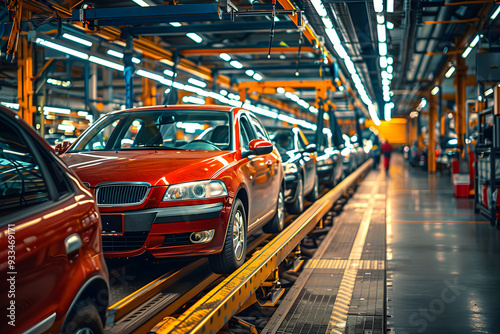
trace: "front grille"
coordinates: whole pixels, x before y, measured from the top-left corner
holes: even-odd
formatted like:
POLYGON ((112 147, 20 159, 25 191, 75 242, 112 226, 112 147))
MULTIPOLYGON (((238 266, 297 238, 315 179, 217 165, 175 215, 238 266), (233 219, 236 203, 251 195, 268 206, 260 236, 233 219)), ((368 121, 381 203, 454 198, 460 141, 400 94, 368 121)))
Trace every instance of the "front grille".
POLYGON ((112 184, 108 185, 101 185, 97 187, 96 192, 96 196, 97 204, 103 206, 115 206, 132 205, 141 204, 146 198, 150 188, 149 185, 143 184, 112 184))
POLYGON ((184 245, 191 244, 190 239, 190 237, 191 233, 180 233, 178 234, 172 234, 166 235, 162 244, 162 246, 171 246, 184 245))
POLYGON ((103 252, 111 252, 130 251, 140 249, 145 243, 149 232, 126 232, 121 236, 112 236, 104 235, 102 236, 103 246, 103 252))

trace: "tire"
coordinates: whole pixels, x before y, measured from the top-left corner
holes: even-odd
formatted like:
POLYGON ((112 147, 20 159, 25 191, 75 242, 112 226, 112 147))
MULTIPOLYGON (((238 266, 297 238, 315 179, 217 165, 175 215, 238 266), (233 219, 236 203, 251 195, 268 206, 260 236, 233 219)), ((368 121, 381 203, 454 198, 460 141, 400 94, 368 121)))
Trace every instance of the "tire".
POLYGON ((227 232, 223 248, 221 253, 209 257, 209 261, 212 271, 218 274, 230 274, 244 263, 247 249, 247 218, 244 207, 240 199, 236 199, 233 204, 228 225, 227 232))
POLYGON ((317 174, 315 177, 315 181, 313 189, 306 197, 309 201, 313 202, 317 200, 319 196, 319 184, 317 174))
POLYGON ((298 214, 302 213, 304 206, 304 192, 303 185, 302 176, 300 176, 297 186, 296 195, 295 201, 294 202, 287 205, 287 209, 290 214, 298 214))
POLYGON ((266 233, 277 233, 281 232, 284 228, 285 212, 284 193, 282 188, 280 188, 277 201, 277 210, 275 215, 268 223, 263 226, 263 231, 266 233))
POLYGON ((95 305, 87 300, 83 300, 76 305, 73 310, 71 310, 65 322, 64 327, 61 331, 61 334, 100 334, 104 333, 103 326, 102 322, 97 309, 95 305))

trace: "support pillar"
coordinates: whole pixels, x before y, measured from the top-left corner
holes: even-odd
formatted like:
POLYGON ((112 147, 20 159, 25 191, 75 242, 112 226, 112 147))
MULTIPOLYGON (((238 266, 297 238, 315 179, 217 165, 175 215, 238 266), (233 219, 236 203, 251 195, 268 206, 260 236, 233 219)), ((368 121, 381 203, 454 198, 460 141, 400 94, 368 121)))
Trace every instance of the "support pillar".
POLYGON ((428 169, 429 173, 436 173, 436 158, 435 151, 436 143, 435 126, 438 114, 436 97, 432 94, 428 93, 427 99, 429 104, 429 113, 428 136, 429 140, 428 145, 428 169))
POLYGON ((326 88, 322 87, 316 89, 316 107, 318 110, 317 121, 316 138, 316 143, 318 150, 322 145, 323 137, 322 132, 323 134, 324 120, 324 113, 328 111, 327 100, 327 92, 326 88))
POLYGON ((103 69, 103 97, 104 107, 103 111, 106 113, 113 111, 113 77, 113 71, 109 69, 103 69))
POLYGON ((31 43, 27 40, 26 36, 19 37, 18 54, 18 58, 17 63, 18 67, 17 71, 18 83, 18 90, 19 116, 29 124, 34 126, 34 118, 33 116, 36 111, 36 106, 34 105, 33 82, 33 48, 31 43))
POLYGON ((458 148, 461 154, 464 152, 465 137, 466 127, 466 94, 467 72, 468 68, 465 64, 465 59, 463 59, 459 53, 456 56, 456 113, 455 124, 458 142, 458 148))
POLYGON ((88 93, 89 95, 90 109, 93 115, 94 115, 94 119, 98 119, 100 114, 97 108, 98 94, 98 69, 97 64, 93 63, 89 63, 89 75, 88 79, 89 83, 88 87, 89 89, 88 93))
POLYGON ((126 39, 126 46, 124 52, 124 59, 123 57, 124 65, 124 72, 123 72, 125 84, 126 98, 126 108, 132 108, 134 100, 133 88, 133 84, 134 64, 132 61, 133 53, 133 37, 129 35, 126 39))
POLYGON ((360 113, 357 107, 356 106, 354 110, 355 118, 355 122, 356 122, 355 126, 358 140, 357 141, 359 145, 359 146, 363 148, 363 144, 362 131, 360 121, 360 113))

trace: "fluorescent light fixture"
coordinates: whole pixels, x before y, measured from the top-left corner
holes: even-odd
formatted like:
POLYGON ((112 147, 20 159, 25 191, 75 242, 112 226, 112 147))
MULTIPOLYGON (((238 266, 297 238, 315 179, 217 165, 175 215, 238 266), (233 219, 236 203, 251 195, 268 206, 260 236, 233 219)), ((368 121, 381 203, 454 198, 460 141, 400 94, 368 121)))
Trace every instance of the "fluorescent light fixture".
POLYGON ((381 77, 384 79, 389 79, 389 75, 387 71, 381 71, 381 77))
POLYGON ((274 19, 274 21, 277 22, 281 21, 280 20, 275 14, 274 19))
POLYGON ((386 56, 387 54, 387 44, 385 43, 379 43, 379 55, 382 56, 386 56))
POLYGON ((388 30, 390 30, 394 29, 395 26, 394 23, 393 23, 389 21, 388 20, 386 25, 388 30))
POLYGON ((341 87, 340 85, 339 90, 341 93, 344 89, 344 87, 342 86, 341 87))
POLYGON ((318 113, 318 109, 316 107, 312 106, 310 106, 309 109, 310 112, 313 113, 318 113))
POLYGON ((78 116, 85 117, 89 114, 88 113, 87 111, 79 111, 77 112, 78 116))
POLYGON ((131 0, 140 6, 145 7, 151 6, 148 3, 143 0, 131 0))
POLYGON ((500 6, 499 4, 493 13, 490 17, 491 20, 497 19, 496 18, 500 12, 500 6))
POLYGON ((424 98, 422 98, 420 103, 419 106, 421 109, 425 108, 427 105, 427 100, 424 98))
POLYGON ((340 58, 345 59, 349 58, 349 57, 343 46, 335 29, 325 29, 326 33, 333 45, 335 50, 339 56, 340 58))
POLYGON ((140 59, 136 57, 132 57, 132 62, 136 64, 142 63, 141 62, 141 60, 140 59))
POLYGON ((390 121, 392 117, 391 116, 392 108, 394 107, 394 103, 390 102, 392 103, 386 103, 384 107, 384 117, 386 121, 390 121))
POLYGON ((470 54, 473 49, 474 48, 468 47, 467 47, 465 51, 462 54, 462 58, 467 58, 469 54, 470 54))
POLYGON ((379 61, 380 63, 380 67, 383 68, 387 68, 387 57, 383 56, 384 57, 380 57, 379 61))
POLYGON ((255 73, 253 70, 249 69, 245 71, 245 74, 248 76, 252 77, 255 73))
POLYGON ((333 27, 333 24, 331 20, 327 17, 322 17, 323 25, 324 23, 325 28, 330 29, 334 28, 333 27))
POLYGON ((189 77, 188 82, 194 85, 202 88, 206 88, 207 87, 207 83, 204 82, 200 80, 194 78, 190 78, 189 77))
POLYGON ((450 78, 454 73, 456 69, 454 66, 451 66, 445 74, 446 79, 447 78, 450 78))
POLYGON ((179 22, 170 22, 170 26, 171 25, 175 27, 179 27, 183 25, 179 22))
POLYGON ((120 64, 103 59, 98 57, 92 56, 90 56, 89 61, 101 65, 120 71, 122 71, 124 70, 124 66, 120 64))
POLYGON ((492 89, 494 88, 489 88, 491 89, 486 90, 484 94, 486 96, 488 96, 492 94, 494 90, 492 89))
POLYGON ((319 16, 324 17, 328 16, 327 12, 321 0, 311 0, 312 3, 319 16))
POLYGON ((231 56, 229 54, 225 53, 220 53, 219 57, 225 61, 229 61, 231 60, 231 56))
POLYGON ((203 41, 202 37, 195 33, 187 33, 186 36, 191 39, 195 42, 197 43, 201 43, 203 41))
POLYGON ((44 112, 48 112, 61 114, 65 114, 67 115, 71 113, 71 110, 67 108, 60 108, 56 107, 44 106, 43 109, 44 112))
POLYGON ((83 45, 90 47, 94 44, 93 43, 85 39, 72 35, 67 33, 63 33, 62 37, 66 39, 70 40, 83 45))
POLYGON ((253 76, 253 79, 257 81, 261 81, 263 78, 261 74, 257 73, 256 72, 253 76))
POLYGON ((151 79, 157 81, 161 81, 166 78, 158 74, 147 71, 140 69, 139 68, 136 72, 137 75, 151 79))
POLYGON ((409 116, 411 117, 409 118, 415 118, 419 116, 419 115, 418 111, 412 111, 409 116))
POLYGON ((64 81, 51 78, 47 78, 46 82, 53 85, 65 87, 70 87, 71 85, 71 81, 64 81))
POLYGON ((197 104, 201 105, 205 104, 205 99, 200 98, 192 96, 185 96, 182 98, 182 102, 187 103, 197 104))
POLYGON ((56 50, 76 57, 79 58, 87 60, 89 58, 88 54, 69 48, 62 45, 58 44, 39 38, 37 38, 35 42, 40 45, 56 50))
POLYGON ((19 108, 19 104, 17 103, 1 102, 0 103, 0 104, 4 106, 9 108, 18 110, 19 108))
POLYGON ((390 86, 390 80, 386 79, 382 79, 382 84, 385 86, 390 86))
POLYGON ((174 74, 176 78, 177 77, 177 73, 175 73, 172 71, 168 69, 167 69, 163 71, 164 74, 170 77, 174 77, 174 74))
POLYGON ((374 0, 373 3, 374 7, 374 11, 377 13, 379 13, 383 12, 383 0, 374 0))
POLYGON ((388 57, 387 60, 388 65, 392 65, 394 60, 393 57, 388 57))
POLYGON ((75 126, 70 124, 58 124, 57 129, 60 130, 67 132, 71 132, 75 130, 75 126))
POLYGON ((377 23, 380 24, 384 24, 385 22, 385 18, 383 14, 377 14, 376 17, 377 23))
POLYGON ((435 95, 439 93, 440 89, 439 86, 435 86, 431 91, 431 94, 435 96, 435 95))
POLYGON ((110 49, 107 52, 107 54, 118 58, 123 58, 124 56, 124 54, 120 52, 110 49))
POLYGON ((389 65, 387 68, 387 72, 391 74, 393 73, 393 69, 394 69, 392 65, 389 65))
POLYGON ((356 69, 354 64, 351 59, 345 59, 345 64, 348 70, 351 75, 356 73, 356 69))
POLYGON ((90 122, 93 122, 93 116, 92 115, 88 115, 84 117, 90 122))
POLYGON ((285 89, 282 87, 278 87, 276 90, 277 93, 279 94, 283 94, 285 93, 285 89))
POLYGON ((387 0, 387 12, 389 13, 393 13, 394 11, 394 0, 387 0))
POLYGON ((379 126, 381 123, 379 118, 378 117, 376 109, 374 104, 370 104, 369 106, 368 104, 368 110, 371 118, 376 126, 379 126))
POLYGON ((230 62, 230 65, 234 67, 235 68, 239 69, 243 68, 243 66, 239 61, 235 60, 234 60, 230 62))
POLYGON ((469 47, 474 48, 480 40, 480 36, 479 34, 475 36, 475 37, 470 44, 469 47))
POLYGON ((228 92, 225 90, 221 90, 220 93, 221 95, 226 96, 228 95, 228 92))
POLYGON ((378 38, 379 42, 382 43, 386 42, 387 37, 386 34, 385 25, 381 24, 379 24, 378 26, 377 24, 377 28, 378 38))

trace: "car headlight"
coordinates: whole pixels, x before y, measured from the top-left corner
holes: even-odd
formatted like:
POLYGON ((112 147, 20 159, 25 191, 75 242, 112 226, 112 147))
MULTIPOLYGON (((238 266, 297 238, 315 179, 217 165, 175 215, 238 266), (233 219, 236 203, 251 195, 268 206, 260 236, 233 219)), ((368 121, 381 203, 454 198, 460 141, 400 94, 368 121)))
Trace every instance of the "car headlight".
POLYGON ((227 196, 228 194, 225 184, 219 180, 211 180, 207 181, 203 181, 191 182, 169 185, 162 200, 163 201, 188 200, 213 198, 227 196))
POLYGON ((299 172, 298 171, 297 166, 295 164, 291 163, 286 163, 285 165, 284 163, 284 168, 285 174, 290 174, 299 172))

